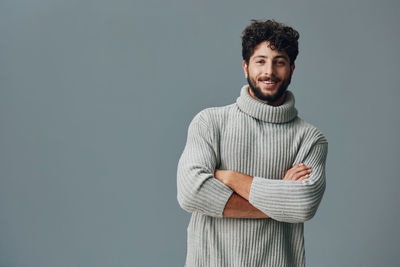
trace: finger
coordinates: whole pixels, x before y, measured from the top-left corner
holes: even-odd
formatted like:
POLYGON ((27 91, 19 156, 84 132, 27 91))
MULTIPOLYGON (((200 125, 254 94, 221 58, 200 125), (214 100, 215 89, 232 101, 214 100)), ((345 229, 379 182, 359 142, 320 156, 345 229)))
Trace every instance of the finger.
POLYGON ((294 169, 303 168, 307 168, 310 166, 308 166, 303 163, 300 163, 295 165, 291 168, 294 169))
POLYGON ((297 173, 301 171, 306 171, 310 169, 310 167, 303 164, 304 163, 300 163, 295 165, 290 169, 289 169, 285 175, 284 180, 295 180, 300 177, 299 175, 295 176, 296 174, 297 173))
POLYGON ((303 176, 300 178, 296 180, 298 181, 305 180, 305 179, 309 178, 310 174, 309 176, 308 174, 303 176))
POLYGON ((294 173, 293 177, 294 175, 294 180, 296 180, 306 175, 311 173, 311 170, 309 169, 305 169, 307 170, 302 170, 295 173, 294 173))
POLYGON ((296 164, 295 166, 288 171, 289 180, 296 180, 298 177, 296 175, 298 172, 303 171, 307 169, 305 165, 304 167, 304 164, 296 164))
POLYGON ((301 170, 294 174, 298 177, 298 178, 307 174, 309 174, 313 171, 310 169, 304 169, 306 170, 301 170))
POLYGON ((294 173, 293 172, 289 170, 286 174, 283 180, 293 180, 293 175, 294 173))
POLYGON ((296 180, 298 177, 297 173, 298 175, 299 171, 303 170, 302 169, 302 167, 300 166, 296 166, 296 167, 289 170, 288 173, 288 177, 289 179, 287 180, 296 180))
POLYGON ((303 165, 297 165, 295 166, 290 170, 294 173, 301 171, 308 170, 312 167, 304 165, 303 165))
POLYGON ((303 163, 297 163, 299 164, 296 164, 291 168, 294 169, 305 166, 303 163))

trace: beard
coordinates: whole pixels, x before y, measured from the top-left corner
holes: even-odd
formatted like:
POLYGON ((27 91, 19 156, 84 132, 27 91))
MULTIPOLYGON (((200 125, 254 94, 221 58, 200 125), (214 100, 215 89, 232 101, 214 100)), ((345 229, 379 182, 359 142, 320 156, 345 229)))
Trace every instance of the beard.
MULTIPOLYGON (((292 77, 291 73, 290 76, 286 79, 284 79, 282 83, 279 87, 276 93, 271 95, 267 95, 263 94, 261 88, 256 85, 257 81, 253 78, 248 75, 247 79, 249 86, 253 93, 258 99, 272 103, 278 100, 284 94, 288 87, 291 81, 291 75, 292 77)), ((270 76, 270 80, 277 82, 281 81, 276 77, 272 76, 271 78, 270 76)))

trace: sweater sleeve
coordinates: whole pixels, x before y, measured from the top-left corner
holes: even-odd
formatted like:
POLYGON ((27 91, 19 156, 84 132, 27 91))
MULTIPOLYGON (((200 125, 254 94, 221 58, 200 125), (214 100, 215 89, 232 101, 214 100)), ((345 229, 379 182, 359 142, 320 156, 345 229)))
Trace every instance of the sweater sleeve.
POLYGON ((325 176, 325 168, 328 146, 328 142, 317 143, 312 146, 302 162, 307 166, 311 166, 312 170, 308 178, 300 181, 286 180, 268 179, 261 177, 254 177, 250 191, 249 202, 275 220, 290 223, 300 223, 311 219, 315 214, 322 198, 326 187, 325 176))
POLYGON ((212 137, 205 121, 198 113, 189 125, 186 145, 178 163, 177 174, 177 199, 181 207, 188 212, 199 212, 209 216, 218 217, 223 217, 223 211, 228 200, 233 192, 233 190, 215 178, 214 174, 217 163, 216 153, 213 147, 212 137))

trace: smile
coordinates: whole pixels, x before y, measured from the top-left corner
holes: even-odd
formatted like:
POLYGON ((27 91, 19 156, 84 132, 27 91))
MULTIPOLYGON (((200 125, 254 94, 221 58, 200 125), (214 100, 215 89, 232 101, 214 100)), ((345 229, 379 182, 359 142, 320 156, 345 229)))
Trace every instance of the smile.
POLYGON ((267 84, 276 84, 276 82, 268 81, 261 81, 262 83, 267 84))

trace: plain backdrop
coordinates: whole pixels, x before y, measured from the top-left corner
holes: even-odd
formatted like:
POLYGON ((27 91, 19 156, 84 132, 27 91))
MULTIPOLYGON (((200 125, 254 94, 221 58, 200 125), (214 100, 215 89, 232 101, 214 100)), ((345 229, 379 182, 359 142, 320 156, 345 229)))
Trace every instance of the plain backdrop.
POLYGON ((178 160, 186 142, 187 128, 193 116, 204 108, 234 103, 246 81, 241 70, 241 31, 254 19, 274 19, 294 27, 300 34, 300 50, 290 88, 294 93, 299 116, 320 129, 330 142, 327 163, 327 189, 316 216, 305 224, 305 235, 307 266, 395 266, 398 262, 399 244, 399 138, 399 81, 400 2, 396 1, 328 0, 265 1, 121 0, 1 0, 0 5, 0 267, 123 266, 179 267, 184 265, 186 253, 186 230, 190 215, 179 207, 176 197, 176 173, 178 160))

